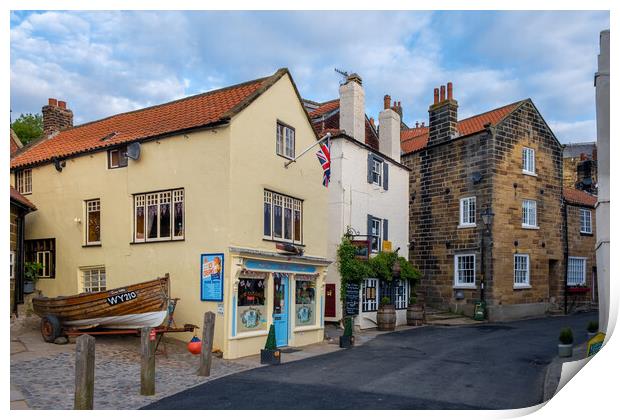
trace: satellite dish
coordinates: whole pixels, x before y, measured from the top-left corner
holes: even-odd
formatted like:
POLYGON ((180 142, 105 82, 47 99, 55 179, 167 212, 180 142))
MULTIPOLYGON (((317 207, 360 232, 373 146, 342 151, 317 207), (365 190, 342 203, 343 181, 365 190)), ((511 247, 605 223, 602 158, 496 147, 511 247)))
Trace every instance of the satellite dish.
POLYGON ((136 160, 138 160, 140 156, 140 152, 141 148, 140 143, 136 142, 132 143, 127 146, 126 156, 131 159, 136 160))

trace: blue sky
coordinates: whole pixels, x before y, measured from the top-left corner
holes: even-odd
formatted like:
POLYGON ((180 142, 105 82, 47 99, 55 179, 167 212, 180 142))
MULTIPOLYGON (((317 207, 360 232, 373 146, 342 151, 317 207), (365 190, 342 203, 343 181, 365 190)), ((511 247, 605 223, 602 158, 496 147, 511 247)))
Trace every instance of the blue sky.
POLYGON ((595 117, 593 75, 596 70, 599 32, 609 27, 609 12, 480 12, 476 11, 406 12, 136 12, 111 11, 62 12, 11 12, 11 106, 13 119, 25 112, 39 112, 49 96, 67 101, 74 113, 76 124, 214 89, 271 74, 280 67, 289 67, 303 97, 323 102, 337 97, 340 76, 334 72, 334 67, 361 74, 366 92, 367 114, 377 117, 385 93, 402 102, 405 122, 427 121, 433 88, 450 81, 454 82, 454 94, 459 103, 459 119, 522 99, 531 97, 561 142, 590 141, 595 139, 595 117))

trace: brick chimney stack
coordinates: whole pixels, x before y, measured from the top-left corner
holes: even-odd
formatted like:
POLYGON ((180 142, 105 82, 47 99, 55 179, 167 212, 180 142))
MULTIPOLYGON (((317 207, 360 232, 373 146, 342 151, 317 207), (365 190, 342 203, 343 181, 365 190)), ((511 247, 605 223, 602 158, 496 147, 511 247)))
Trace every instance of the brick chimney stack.
POLYGON ((67 109, 67 103, 64 101, 60 101, 54 98, 48 98, 48 105, 42 106, 43 127, 44 133, 48 135, 66 128, 73 127, 73 112, 69 109, 67 109))
POLYGON ((453 95, 453 86, 451 82, 447 82, 447 88, 443 85, 439 88, 434 88, 434 102, 429 108, 429 137, 428 146, 448 141, 458 134, 457 128, 458 114, 457 116, 458 104, 453 95))
POLYGON ((339 117, 339 126, 341 130, 344 130, 347 135, 365 144, 365 94, 362 85, 362 80, 360 76, 354 73, 347 77, 345 84, 341 85, 339 89, 340 106, 339 117))

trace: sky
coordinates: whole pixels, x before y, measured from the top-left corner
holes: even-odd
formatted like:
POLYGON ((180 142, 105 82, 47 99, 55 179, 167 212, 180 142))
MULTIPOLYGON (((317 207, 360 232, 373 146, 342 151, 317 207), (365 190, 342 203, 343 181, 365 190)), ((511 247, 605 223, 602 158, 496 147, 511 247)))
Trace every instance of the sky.
POLYGON ((23 113, 39 113, 50 97, 67 101, 76 125, 115 114, 161 103, 273 74, 279 67, 289 68, 302 96, 315 101, 325 101, 336 98, 341 77, 334 68, 357 73, 362 77, 366 95, 367 115, 377 118, 386 93, 403 105, 403 121, 411 126, 417 121, 428 121, 428 108, 433 98, 433 88, 451 81, 454 85, 454 96, 459 104, 459 119, 530 97, 562 143, 596 140, 594 74, 596 70, 600 31, 609 28, 609 12, 536 11, 340 12, 254 12, 150 11, 29 11, 11 13, 10 52, 11 120, 23 113))

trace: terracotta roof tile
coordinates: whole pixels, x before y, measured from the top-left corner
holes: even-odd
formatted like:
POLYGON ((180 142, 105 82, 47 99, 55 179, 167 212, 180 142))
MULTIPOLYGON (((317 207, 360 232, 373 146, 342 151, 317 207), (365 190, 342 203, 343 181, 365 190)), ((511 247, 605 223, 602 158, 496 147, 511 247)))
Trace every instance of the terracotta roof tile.
POLYGON ((21 194, 14 188, 11 185, 10 190, 10 199, 19 203, 31 209, 32 210, 36 210, 36 206, 21 194))
POLYGON ((566 201, 571 204, 588 206, 590 207, 594 207, 597 201, 597 197, 584 191, 568 187, 563 187, 563 194, 566 201))
MULTIPOLYGON (((495 125, 506 116, 520 105, 523 101, 519 101, 487 112, 458 121, 457 128, 460 136, 470 135, 484 130, 484 125, 488 123, 495 125)), ((401 131, 401 149, 404 154, 415 152, 427 146, 429 128, 426 126, 401 131)))
POLYGON ((111 146, 201 127, 222 122, 231 117, 264 90, 288 71, 282 68, 272 76, 185 98, 160 105, 121 114, 60 131, 56 136, 40 140, 30 147, 26 147, 11 160, 11 169, 49 161, 55 158, 67 157, 75 154, 103 149, 111 146), (108 140, 101 140, 112 135, 108 140))

